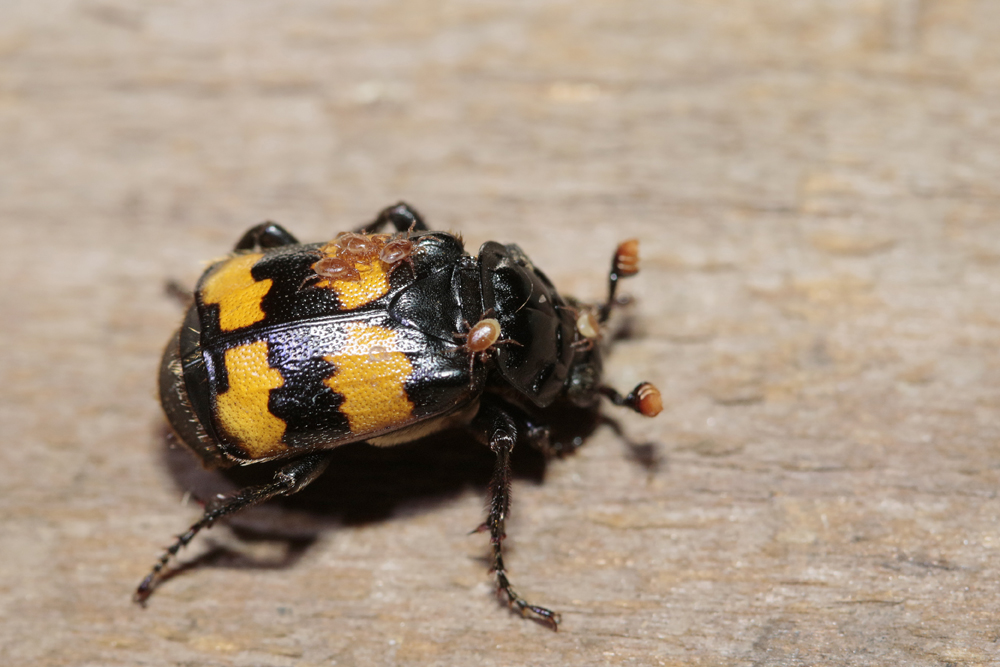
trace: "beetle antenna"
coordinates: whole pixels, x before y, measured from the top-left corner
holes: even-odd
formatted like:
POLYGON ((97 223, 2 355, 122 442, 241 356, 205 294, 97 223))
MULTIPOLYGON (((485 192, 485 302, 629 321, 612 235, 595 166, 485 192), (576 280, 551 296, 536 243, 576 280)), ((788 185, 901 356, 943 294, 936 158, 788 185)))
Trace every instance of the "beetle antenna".
POLYGON ((613 257, 611 269, 609 273, 609 287, 607 301, 600 307, 599 318, 600 324, 606 322, 617 302, 615 298, 619 279, 636 275, 639 269, 638 239, 629 239, 619 244, 613 257))
POLYGON ((648 382, 643 382, 638 385, 627 396, 623 396, 613 388, 603 384, 599 389, 600 393, 610 399, 615 405, 627 407, 647 417, 654 417, 662 411, 662 398, 658 389, 652 384, 648 382))

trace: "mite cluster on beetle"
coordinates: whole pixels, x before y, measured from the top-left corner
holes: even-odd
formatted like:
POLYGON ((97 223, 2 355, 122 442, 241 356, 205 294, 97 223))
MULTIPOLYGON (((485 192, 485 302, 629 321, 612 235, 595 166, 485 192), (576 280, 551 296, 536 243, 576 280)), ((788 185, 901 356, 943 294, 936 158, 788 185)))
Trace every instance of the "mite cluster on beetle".
POLYGON ((549 430, 544 424, 544 411, 559 399, 590 408, 602 397, 651 418, 663 410, 660 393, 645 381, 625 396, 603 383, 599 340, 614 306, 618 280, 638 272, 638 240, 619 244, 609 274, 609 294, 603 304, 584 304, 562 296, 516 245, 487 242, 472 257, 455 234, 430 231, 416 210, 401 203, 383 210, 373 222, 324 244, 301 244, 281 226, 269 222, 251 228, 236 245, 231 256, 210 266, 200 280, 184 322, 166 348, 160 370, 160 400, 175 434, 210 468, 288 460, 268 484, 246 488, 207 507, 201 517, 167 549, 135 592, 140 603, 150 595, 163 568, 197 533, 223 517, 273 498, 297 493, 318 477, 330 463, 330 449, 359 440, 380 447, 411 441, 448 428, 464 428, 496 455, 488 517, 481 529, 490 531, 498 591, 522 614, 556 629, 560 616, 549 609, 528 603, 511 588, 501 550, 510 503, 510 452, 519 440, 548 451, 549 430), (377 233, 392 224, 396 234, 377 233))

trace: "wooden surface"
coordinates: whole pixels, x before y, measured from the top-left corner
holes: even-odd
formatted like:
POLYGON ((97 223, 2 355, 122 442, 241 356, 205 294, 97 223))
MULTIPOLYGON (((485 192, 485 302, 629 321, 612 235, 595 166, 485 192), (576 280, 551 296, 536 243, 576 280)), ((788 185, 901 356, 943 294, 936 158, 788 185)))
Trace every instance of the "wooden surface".
POLYGON ((1000 661, 1000 449, 997 444, 1000 409, 1000 3, 973 0, 460 2, 9 0, 0 5, 0 343, 0 664, 11 665, 974 665, 1000 661), (607 379, 624 389, 645 378, 660 386, 668 409, 654 422, 606 408, 635 442, 656 442, 657 466, 642 466, 609 427, 599 426, 576 455, 547 465, 521 452, 507 559, 514 582, 527 597, 564 614, 558 635, 509 614, 492 598, 484 535, 466 535, 481 521, 490 457, 459 436, 376 456, 355 447, 305 499, 247 516, 239 534, 216 527, 183 554, 190 567, 164 584, 143 611, 129 597, 163 545, 199 513, 183 491, 223 488, 180 451, 166 449, 154 386, 159 353, 182 314, 163 289, 170 278, 188 285, 252 223, 275 218, 306 240, 327 240, 401 198, 412 202, 438 227, 461 231, 472 249, 488 239, 519 243, 565 292, 593 299, 603 294, 606 260, 618 239, 641 237, 645 270, 625 289, 636 297, 632 334, 607 359, 607 379))

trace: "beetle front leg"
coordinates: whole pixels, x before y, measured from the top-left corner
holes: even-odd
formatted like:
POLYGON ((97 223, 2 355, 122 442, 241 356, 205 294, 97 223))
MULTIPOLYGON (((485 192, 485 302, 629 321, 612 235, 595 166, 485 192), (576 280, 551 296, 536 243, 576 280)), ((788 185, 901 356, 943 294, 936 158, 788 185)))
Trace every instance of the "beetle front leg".
POLYGON ((559 614, 546 608, 530 604, 512 588, 503 560, 502 545, 505 536, 505 522, 509 513, 511 480, 510 454, 518 438, 518 426, 515 421, 500 403, 488 397, 484 397, 480 410, 472 424, 478 438, 486 443, 496 455, 497 459, 490 485, 490 498, 489 513, 485 526, 490 532, 492 547, 492 571, 496 573, 498 593, 506 596, 508 607, 515 608, 524 617, 530 618, 556 631, 560 620, 559 614))
POLYGON ((280 225, 269 221, 257 225, 249 229, 237 243, 234 247, 234 251, 252 250, 277 247, 287 245, 297 244, 298 240, 280 225))
POLYGON ((428 227, 420 214, 413 208, 404 202, 400 202, 392 206, 383 209, 373 221, 357 229, 357 233, 374 233, 390 223, 398 232, 415 231, 428 231, 428 227))
POLYGON ((143 604, 153 591, 159 574, 171 559, 197 535, 202 529, 210 527, 220 518, 240 511, 276 497, 291 495, 300 491, 317 478, 326 468, 330 459, 329 453, 321 453, 304 457, 286 465, 277 471, 271 483, 264 485, 244 488, 220 504, 206 509, 201 519, 195 523, 184 533, 178 536, 176 540, 163 554, 137 588, 133 598, 135 602, 143 604))

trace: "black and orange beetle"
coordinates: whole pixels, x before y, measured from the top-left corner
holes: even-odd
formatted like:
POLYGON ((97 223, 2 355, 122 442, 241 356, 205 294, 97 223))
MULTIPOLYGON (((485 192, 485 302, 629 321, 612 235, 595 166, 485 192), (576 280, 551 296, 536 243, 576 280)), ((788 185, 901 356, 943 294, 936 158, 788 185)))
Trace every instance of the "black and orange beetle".
POLYGON ((511 588, 501 554, 510 499, 510 452, 519 439, 548 451, 548 432, 539 413, 561 397, 582 406, 593 406, 601 395, 651 418, 663 408, 658 390, 644 381, 625 397, 601 383, 600 330, 614 306, 618 279, 637 273, 638 245, 634 239, 620 244, 610 270, 608 299, 601 305, 588 305, 563 297, 517 246, 488 242, 472 257, 455 234, 430 231, 417 211, 402 203, 383 210, 373 222, 324 244, 301 244, 281 226, 269 222, 251 228, 236 245, 232 255, 210 266, 199 281, 187 317, 166 348, 159 375, 162 406, 176 435, 210 468, 288 459, 267 485, 248 487, 207 507, 202 517, 168 548, 135 592, 140 603, 150 595, 162 569, 197 533, 219 519, 272 498, 294 494, 316 479, 328 465, 331 449, 356 440, 387 447, 462 426, 497 455, 488 516, 481 529, 490 531, 498 590, 512 608, 555 629, 560 619, 552 610, 529 604, 511 588), (390 224, 395 234, 377 233, 390 224))

